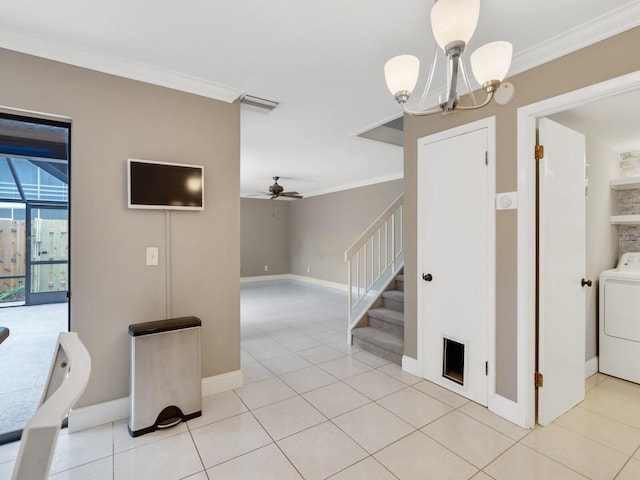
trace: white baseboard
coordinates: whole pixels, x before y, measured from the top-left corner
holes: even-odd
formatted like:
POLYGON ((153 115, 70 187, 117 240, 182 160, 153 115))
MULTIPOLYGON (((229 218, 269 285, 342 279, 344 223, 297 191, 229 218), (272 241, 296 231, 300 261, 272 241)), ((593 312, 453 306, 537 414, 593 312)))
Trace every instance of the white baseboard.
POLYGON ((312 277, 294 274, 281 274, 277 275, 266 275, 262 276, 240 277, 240 283, 246 283, 276 280, 294 280, 316 285, 348 292, 348 285, 324 280, 312 277))
POLYGON ((276 275, 253 276, 245 277, 241 277, 240 280, 241 283, 247 283, 264 281, 275 280, 289 279, 291 275, 287 274, 280 274, 276 275))
POLYGON ((526 420, 522 415, 522 409, 519 404, 496 393, 490 395, 488 409, 489 410, 499 416, 523 428, 532 428, 534 427, 526 424, 526 420))
POLYGON ((204 397, 241 387, 243 383, 243 378, 241 370, 230 372, 223 374, 205 378, 202 381, 202 396, 204 397))
POLYGON ((421 378, 423 377, 422 373, 422 369, 416 359, 403 355, 402 360, 402 370, 413 375, 421 378))
MULTIPOLYGON (((521 411, 519 404, 497 394, 493 394, 489 402, 489 410, 511 422, 525 428, 529 428, 525 424, 525 420, 521 416, 521 411)), ((420 363, 415 359, 409 356, 403 355, 402 360, 402 370, 413 375, 423 378, 423 373, 420 363)))
POLYGON ((289 274, 289 278, 295 280, 312 284, 330 288, 337 289, 343 291, 348 292, 348 285, 324 280, 306 276, 293 274, 289 274))
POLYGON ((588 378, 598 372, 599 367, 598 360, 598 356, 595 356, 585 362, 585 378, 588 378))
POLYGON ((69 433, 73 433, 100 425, 128 418, 130 414, 130 406, 129 397, 124 397, 119 399, 79 408, 75 408, 70 412, 68 420, 68 429, 69 433))
MULTIPOLYGON (((73 433, 108 423, 118 421, 124 419, 128 419, 130 415, 130 400, 128 396, 123 398, 83 407, 73 409, 69 414, 68 427, 69 433, 73 433)), ((202 379, 202 397, 208 396, 241 387, 243 382, 241 370, 238 370, 219 375, 202 379)))

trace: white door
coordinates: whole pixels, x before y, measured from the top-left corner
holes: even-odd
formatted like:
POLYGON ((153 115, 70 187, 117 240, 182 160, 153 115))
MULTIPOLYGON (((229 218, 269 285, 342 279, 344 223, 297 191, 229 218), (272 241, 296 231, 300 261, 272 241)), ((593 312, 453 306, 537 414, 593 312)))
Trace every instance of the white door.
POLYGON ((491 282, 493 267, 489 262, 491 200, 494 196, 493 181, 489 182, 489 172, 494 170, 487 167, 488 129, 482 128, 457 136, 419 145, 419 215, 420 233, 419 244, 420 274, 418 294, 422 296, 418 314, 423 326, 422 335, 425 378, 483 405, 487 406, 487 383, 486 364, 489 360, 488 355, 489 292, 493 292, 491 282), (455 366, 455 357, 462 352, 464 360, 455 366))
POLYGON ((544 157, 539 163, 539 323, 538 371, 543 374, 543 386, 538 389, 538 423, 546 425, 584 399, 585 391, 585 292, 582 283, 585 273, 585 136, 548 119, 540 119, 539 124, 539 142, 544 148, 544 157))

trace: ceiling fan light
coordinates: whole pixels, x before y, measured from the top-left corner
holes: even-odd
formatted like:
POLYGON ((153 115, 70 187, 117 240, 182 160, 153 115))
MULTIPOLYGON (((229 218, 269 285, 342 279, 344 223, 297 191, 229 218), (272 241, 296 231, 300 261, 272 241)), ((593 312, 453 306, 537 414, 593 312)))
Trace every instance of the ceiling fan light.
POLYGON ((477 81, 482 85, 492 81, 497 81, 501 82, 507 75, 512 59, 512 44, 503 40, 486 44, 474 51, 470 58, 472 69, 477 81))
POLYGON ((417 57, 410 55, 399 55, 388 60, 384 66, 385 80, 390 91, 394 96, 401 92, 406 92, 411 93, 416 85, 419 73, 419 67, 420 63, 417 57))
POLYGON ((437 0, 431 10, 431 24, 434 37, 439 46, 444 50, 447 45, 455 41, 463 41, 466 45, 471 38, 474 32, 478 22, 480 6, 480 0, 437 0))

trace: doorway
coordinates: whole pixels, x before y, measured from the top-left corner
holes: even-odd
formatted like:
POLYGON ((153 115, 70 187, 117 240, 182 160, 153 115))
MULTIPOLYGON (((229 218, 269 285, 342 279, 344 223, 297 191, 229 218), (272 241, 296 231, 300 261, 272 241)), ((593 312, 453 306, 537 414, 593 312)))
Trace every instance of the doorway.
POLYGON ((0 113, 0 326, 9 328, 9 336, 0 346, 0 382, 3 386, 0 396, 0 444, 18 439, 22 429, 37 407, 59 333, 69 330, 68 290, 69 286, 69 193, 70 139, 71 127, 69 122, 4 113, 0 113))
POLYGON ((422 363, 424 378, 490 408, 494 380, 495 296, 495 165, 494 158, 495 120, 493 117, 420 139, 418 145, 418 262, 421 278, 418 288, 418 357, 422 363))
MULTIPOLYGON (((598 100, 610 99, 614 96, 640 90, 640 71, 630 74, 563 95, 520 108, 518 114, 518 311, 518 397, 523 398, 520 424, 526 427, 533 427, 535 423, 535 386, 533 380, 536 372, 535 323, 537 310, 536 295, 536 232, 535 163, 532 159, 536 143, 536 129, 538 121, 542 118, 580 107, 598 100)), ((546 370, 554 369, 562 360, 562 356, 552 355, 541 350, 540 354, 546 370)), ((585 361, 584 354, 582 358, 573 357, 570 361, 583 367, 580 381, 584 382, 585 361)), ((559 389, 549 388, 545 394, 555 396, 559 389)), ((541 329, 545 327, 545 320, 541 317, 541 329)), ((564 405, 567 410, 571 405, 564 405)))

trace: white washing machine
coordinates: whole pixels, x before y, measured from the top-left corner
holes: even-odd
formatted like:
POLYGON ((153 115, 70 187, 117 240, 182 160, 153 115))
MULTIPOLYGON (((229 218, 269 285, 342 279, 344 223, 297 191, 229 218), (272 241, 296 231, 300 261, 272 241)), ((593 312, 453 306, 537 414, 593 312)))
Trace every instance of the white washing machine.
POLYGON ((640 252, 623 254, 619 261, 616 269, 604 271, 600 276, 599 296, 599 371, 603 373, 640 384, 640 252))

